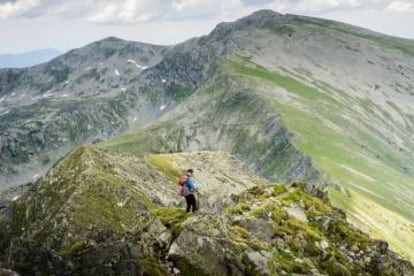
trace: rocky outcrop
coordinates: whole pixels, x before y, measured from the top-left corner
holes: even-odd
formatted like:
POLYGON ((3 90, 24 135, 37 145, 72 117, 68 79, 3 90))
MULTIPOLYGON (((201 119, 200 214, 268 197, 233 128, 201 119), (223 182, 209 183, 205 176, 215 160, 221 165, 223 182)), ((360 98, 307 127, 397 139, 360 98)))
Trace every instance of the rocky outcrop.
POLYGON ((1 211, 0 222, 0 267, 11 269, 23 275, 242 275, 289 275, 293 274, 314 275, 352 275, 363 273, 370 275, 410 275, 414 270, 410 263, 398 259, 385 242, 373 240, 347 223, 344 213, 322 200, 305 193, 303 183, 294 183, 290 186, 265 184, 264 178, 257 177, 235 158, 225 154, 205 152, 178 154, 151 155, 144 159, 100 149, 83 147, 70 154, 59 163, 23 196, 17 199, 1 211), (196 171, 196 178, 200 191, 199 199, 200 211, 189 216, 180 205, 174 182, 183 169, 192 166, 196 171))
POLYGON ((256 187, 236 198, 222 214, 214 214, 203 212, 186 220, 182 225, 183 229, 179 237, 175 239, 169 250, 169 256, 177 265, 184 275, 192 275, 195 271, 201 275, 353 275, 364 273, 370 275, 413 275, 414 269, 410 262, 399 260, 395 254, 389 251, 386 242, 373 240, 347 223, 344 213, 317 198, 312 197, 304 192, 301 187, 286 189, 284 185, 272 187, 256 187), (296 215, 283 209, 292 204, 297 204, 303 213, 308 217, 309 221, 299 220, 296 215))

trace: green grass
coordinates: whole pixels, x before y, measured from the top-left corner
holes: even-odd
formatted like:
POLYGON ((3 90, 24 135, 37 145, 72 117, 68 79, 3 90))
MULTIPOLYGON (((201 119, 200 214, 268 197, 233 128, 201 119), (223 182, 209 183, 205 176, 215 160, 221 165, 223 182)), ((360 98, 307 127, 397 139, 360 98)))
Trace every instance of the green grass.
POLYGON ((161 171, 169 177, 171 181, 176 182, 178 182, 177 181, 179 177, 183 172, 179 170, 178 166, 175 162, 174 158, 168 155, 164 154, 158 154, 156 155, 151 155, 147 156, 147 162, 156 168, 161 171))
POLYGON ((175 207, 158 207, 160 208, 155 208, 151 210, 152 215, 153 215, 159 218, 164 225, 170 230, 174 237, 176 237, 181 233, 182 229, 182 224, 189 216, 189 215, 183 208, 175 207))
MULTIPOLYGON (((401 226, 414 220, 414 205, 402 205, 399 200, 403 202, 412 202, 414 190, 412 186, 414 179, 403 173, 402 166, 411 157, 407 157, 390 144, 370 125, 370 121, 361 121, 361 115, 348 108, 349 103, 359 105, 373 121, 379 124, 386 124, 389 116, 382 114, 381 120, 372 115, 374 109, 380 108, 370 102, 347 97, 345 93, 339 93, 321 82, 315 82, 316 87, 294 77, 271 71, 250 61, 242 61, 232 60, 226 62, 226 66, 235 76, 250 84, 253 89, 264 81, 268 84, 281 87, 287 91, 298 105, 294 105, 290 102, 262 92, 262 96, 275 111, 280 114, 285 125, 298 138, 296 144, 304 153, 311 156, 315 166, 345 188, 330 193, 333 203, 351 213, 355 212, 352 201, 345 200, 350 193, 357 193, 360 200, 385 207, 401 226), (337 129, 332 128, 326 121, 337 126, 337 129), (348 118, 354 118, 358 124, 348 118), (395 185, 399 185, 400 189, 396 189, 395 185)), ((403 231, 397 231, 396 237, 386 237, 386 228, 372 230, 376 228, 371 224, 371 229, 376 237, 387 238, 395 250, 402 252, 409 251, 398 242, 406 235, 403 231)), ((409 258, 414 259, 414 254, 409 253, 409 258)), ((407 239, 414 240, 414 234, 407 239)), ((389 225, 384 227, 394 227, 389 225)))
POLYGON ((390 36, 373 32, 342 23, 330 20, 323 20, 315 18, 303 17, 296 17, 294 21, 295 23, 299 23, 303 26, 305 25, 318 31, 325 31, 330 32, 335 31, 343 33, 366 40, 381 47, 386 47, 390 49, 398 50, 410 56, 414 56, 414 44, 412 40, 404 39, 390 36))

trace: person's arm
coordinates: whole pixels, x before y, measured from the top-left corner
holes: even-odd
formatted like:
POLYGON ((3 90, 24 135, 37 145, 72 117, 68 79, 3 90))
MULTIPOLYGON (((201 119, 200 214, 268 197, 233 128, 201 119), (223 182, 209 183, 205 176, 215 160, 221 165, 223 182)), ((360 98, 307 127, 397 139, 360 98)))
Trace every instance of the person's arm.
POLYGON ((190 189, 190 191, 196 191, 197 189, 196 185, 194 181, 194 178, 193 177, 189 177, 188 180, 188 185, 190 189))

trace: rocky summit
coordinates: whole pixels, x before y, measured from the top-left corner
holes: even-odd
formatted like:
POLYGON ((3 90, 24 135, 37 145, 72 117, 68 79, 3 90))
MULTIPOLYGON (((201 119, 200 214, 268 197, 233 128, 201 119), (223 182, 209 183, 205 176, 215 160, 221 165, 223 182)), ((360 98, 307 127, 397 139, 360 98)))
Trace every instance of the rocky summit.
POLYGON ((0 229, 1 233, 1 266, 10 268, 24 275, 293 275, 414 275, 414 267, 408 262, 399 259, 396 254, 390 251, 386 242, 375 240, 347 223, 345 213, 329 204, 324 197, 314 197, 305 192, 305 184, 296 182, 289 185, 270 184, 264 179, 256 175, 233 157, 225 153, 209 152, 151 155, 146 160, 123 154, 118 154, 97 148, 83 147, 70 154, 60 162, 26 194, 14 201, 2 213, 0 229), (174 179, 188 166, 195 168, 199 189, 199 211, 194 214, 187 214, 181 205, 174 179))
POLYGON ((414 77, 414 42, 384 35, 338 22, 262 10, 234 22, 219 24, 210 34, 172 46, 160 46, 123 40, 111 37, 68 52, 46 63, 24 69, 0 69, 0 182, 1 188, 0 245, 1 267, 27 275, 328 275, 413 275, 414 245, 414 139, 413 81, 414 77), (194 168, 199 188, 200 212, 192 215, 185 214, 176 185, 178 176, 187 168, 194 168))

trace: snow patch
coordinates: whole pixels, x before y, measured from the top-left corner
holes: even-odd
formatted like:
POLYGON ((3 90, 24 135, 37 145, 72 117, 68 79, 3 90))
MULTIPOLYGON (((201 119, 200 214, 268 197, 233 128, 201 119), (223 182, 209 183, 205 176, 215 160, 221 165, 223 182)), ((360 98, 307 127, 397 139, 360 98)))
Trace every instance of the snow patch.
POLYGON ((66 85, 70 83, 69 80, 67 80, 63 83, 66 85))
POLYGON ((47 98, 47 97, 51 96, 51 91, 50 90, 48 91, 44 94, 43 93, 43 98, 47 98))
POLYGON ((14 92, 10 95, 12 96, 15 96, 16 94, 14 92))
POLYGON ((167 80, 166 79, 162 79, 161 81, 162 83, 166 83, 167 80))
POLYGON ((120 76, 120 73, 117 68, 116 70, 115 68, 114 73, 116 76, 120 76))
POLYGON ((67 97, 70 95, 68 94, 65 94, 61 95, 62 98, 67 97))
POLYGON ((19 197, 20 196, 15 196, 12 200, 12 201, 16 201, 19 197))
POLYGON ((133 122, 137 121, 137 119, 139 118, 135 117, 133 118, 133 122))
POLYGON ((138 69, 144 70, 148 68, 148 66, 138 64, 137 61, 130 59, 128 59, 127 62, 128 63, 134 64, 138 69))
POLYGON ((128 88, 122 87, 120 90, 123 92, 125 92, 127 89, 128 88))
POLYGON ((5 96, 4 96, 0 98, 0 104, 5 98, 5 96))
POLYGON ((166 107, 166 105, 162 105, 161 107, 160 105, 160 109, 161 111, 165 109, 166 107))
POLYGON ((36 179, 39 175, 40 174, 37 174, 33 175, 32 179, 36 179))

